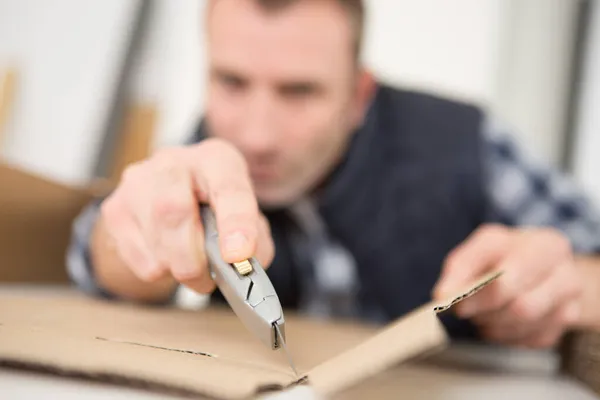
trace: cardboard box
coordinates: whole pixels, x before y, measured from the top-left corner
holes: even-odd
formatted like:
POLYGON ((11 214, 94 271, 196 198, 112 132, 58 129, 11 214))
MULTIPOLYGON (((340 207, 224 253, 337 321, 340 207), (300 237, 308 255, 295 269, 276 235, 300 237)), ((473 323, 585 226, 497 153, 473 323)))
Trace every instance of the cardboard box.
POLYGON ((135 105, 128 109, 123 133, 115 147, 115 156, 111 164, 111 176, 106 179, 93 179, 88 186, 80 187, 67 186, 0 161, 0 282, 29 283, 65 283, 69 282, 66 270, 66 253, 71 237, 72 223, 83 207, 96 197, 108 194, 117 183, 124 168, 130 163, 143 159, 149 155, 156 117, 156 110, 150 105, 135 105))
POLYGON ((383 329, 343 324, 332 325, 285 315, 288 347, 299 370, 300 376, 294 376, 282 352, 269 350, 247 331, 229 308, 210 308, 199 311, 189 311, 170 308, 154 308, 121 303, 103 302, 78 295, 50 297, 16 293, 0 295, 0 365, 32 369, 52 373, 140 387, 158 391, 225 399, 242 399, 299 385, 310 385, 319 393, 328 397, 336 396, 393 366, 440 349, 447 344, 448 338, 437 315, 464 298, 473 294, 498 277, 497 272, 486 276, 445 301, 428 303, 383 329))
POLYGON ((65 264, 66 251, 70 238, 72 222, 81 209, 91 200, 96 192, 96 188, 73 188, 53 182, 39 176, 25 172, 7 164, 0 162, 0 282, 20 282, 37 283, 68 282, 65 264))

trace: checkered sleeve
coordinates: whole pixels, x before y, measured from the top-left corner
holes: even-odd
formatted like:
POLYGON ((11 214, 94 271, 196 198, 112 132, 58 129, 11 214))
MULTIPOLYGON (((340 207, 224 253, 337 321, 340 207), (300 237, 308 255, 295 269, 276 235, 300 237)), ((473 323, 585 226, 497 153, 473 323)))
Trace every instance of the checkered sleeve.
POLYGON ((600 253, 600 212, 575 181, 560 170, 548 167, 518 147, 510 129, 489 118, 484 129, 484 167, 486 171, 487 192, 489 199, 491 219, 512 226, 548 226, 558 229, 569 238, 576 253, 600 253))
POLYGON ((85 207, 73 222, 72 226, 70 243, 66 255, 66 265, 68 274, 72 282, 80 289, 88 294, 105 298, 114 298, 111 294, 98 285, 94 275, 90 254, 90 240, 93 229, 100 212, 101 199, 93 201, 85 207))

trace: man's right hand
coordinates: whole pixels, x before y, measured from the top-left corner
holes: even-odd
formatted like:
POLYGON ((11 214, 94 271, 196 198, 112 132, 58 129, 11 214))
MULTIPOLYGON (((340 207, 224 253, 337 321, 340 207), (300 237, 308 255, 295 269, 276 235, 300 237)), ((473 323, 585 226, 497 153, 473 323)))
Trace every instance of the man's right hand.
POLYGON ((155 300, 167 297, 175 283, 179 282, 200 293, 208 293, 215 289, 208 270, 204 247, 203 229, 199 213, 199 203, 209 203, 215 211, 222 255, 227 262, 236 262, 254 256, 265 266, 269 265, 275 253, 267 221, 259 210, 244 158, 233 146, 219 139, 207 139, 199 144, 162 150, 152 157, 127 168, 118 187, 102 204, 100 218, 92 243, 92 255, 96 276, 102 286, 122 297, 140 300, 155 300))

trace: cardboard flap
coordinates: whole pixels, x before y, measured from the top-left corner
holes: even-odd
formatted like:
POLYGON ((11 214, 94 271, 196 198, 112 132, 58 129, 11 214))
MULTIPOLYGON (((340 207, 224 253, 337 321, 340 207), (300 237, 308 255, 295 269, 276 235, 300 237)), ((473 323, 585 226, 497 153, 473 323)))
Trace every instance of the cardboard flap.
POLYGON ((320 392, 328 395, 345 389, 352 385, 402 362, 435 350, 447 344, 448 338, 442 324, 438 318, 437 314, 450 308, 455 304, 475 294, 500 276, 501 272, 492 272, 475 281, 441 302, 432 302, 423 306, 393 323, 376 335, 344 353, 321 364, 308 373, 308 382, 320 392))
POLYGON ((350 350, 317 366, 307 374, 307 382, 322 394, 328 395, 346 388, 401 362, 445 345, 447 341, 447 337, 442 325, 429 305, 427 305, 402 318, 376 335, 350 350))

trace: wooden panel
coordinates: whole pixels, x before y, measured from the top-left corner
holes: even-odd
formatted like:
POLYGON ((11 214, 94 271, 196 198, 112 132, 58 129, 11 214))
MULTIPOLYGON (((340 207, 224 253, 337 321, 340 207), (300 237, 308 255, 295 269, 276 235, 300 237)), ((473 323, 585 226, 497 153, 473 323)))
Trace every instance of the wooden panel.
POLYGON ((0 74, 1 78, 0 79, 0 147, 1 145, 1 141, 3 137, 3 133, 14 103, 14 99, 16 94, 17 77, 17 73, 16 69, 7 69, 0 74))
POLYGON ((157 108, 152 104, 145 104, 140 103, 131 105, 127 108, 122 134, 118 139, 115 147, 116 149, 110 180, 117 183, 123 171, 130 164, 145 159, 150 155, 154 141, 156 126, 158 115, 157 108))

